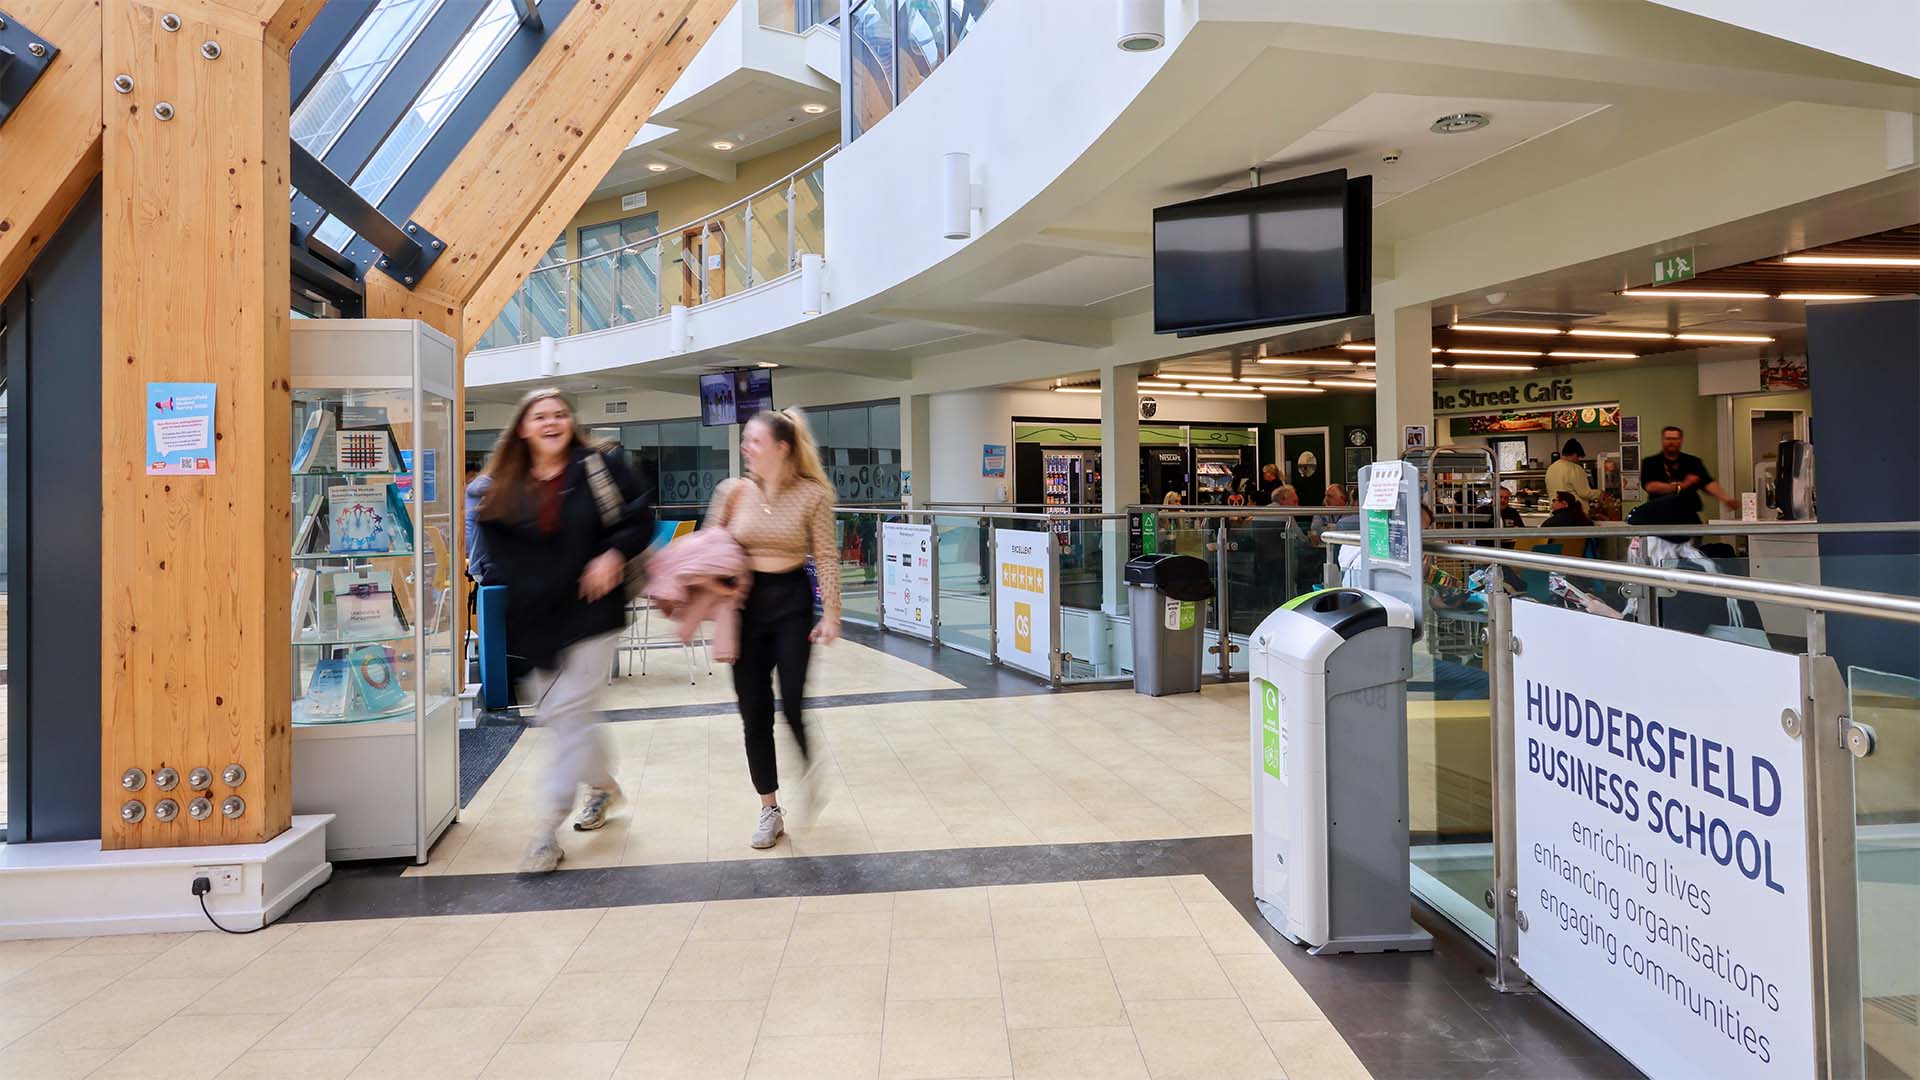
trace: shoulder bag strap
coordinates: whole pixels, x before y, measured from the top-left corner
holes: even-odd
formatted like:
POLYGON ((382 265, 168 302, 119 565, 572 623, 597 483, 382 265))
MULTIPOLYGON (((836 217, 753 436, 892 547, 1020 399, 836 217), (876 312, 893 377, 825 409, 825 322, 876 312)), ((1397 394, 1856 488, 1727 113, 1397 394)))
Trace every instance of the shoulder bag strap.
POLYGON ((598 451, 590 454, 584 459, 584 466, 591 491, 602 521, 603 526, 610 528, 617 524, 622 514, 623 501, 604 461, 598 451))

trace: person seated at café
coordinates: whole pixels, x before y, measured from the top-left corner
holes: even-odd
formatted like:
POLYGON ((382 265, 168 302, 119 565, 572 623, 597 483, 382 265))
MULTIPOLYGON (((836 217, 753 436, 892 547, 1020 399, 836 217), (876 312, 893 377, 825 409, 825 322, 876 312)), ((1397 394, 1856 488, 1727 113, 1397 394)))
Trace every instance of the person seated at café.
POLYGON ((1571 491, 1561 490, 1554 493, 1551 504, 1552 512, 1542 525, 1543 528, 1590 527, 1593 523, 1586 512, 1580 499, 1571 491))

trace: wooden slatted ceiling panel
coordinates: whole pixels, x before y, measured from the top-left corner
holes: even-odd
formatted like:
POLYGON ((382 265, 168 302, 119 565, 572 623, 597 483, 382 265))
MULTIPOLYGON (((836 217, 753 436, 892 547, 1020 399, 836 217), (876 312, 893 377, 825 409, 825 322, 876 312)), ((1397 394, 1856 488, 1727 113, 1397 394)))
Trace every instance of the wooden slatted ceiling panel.
MULTIPOLYGON (((102 19, 105 70, 132 74, 136 90, 125 97, 103 87, 108 108, 102 154, 104 274, 102 386, 102 844, 105 849, 262 842, 285 830, 290 820, 290 658, 287 637, 290 570, 288 324, 288 47, 319 1, 108 0, 102 19), (145 476, 145 387, 150 380, 216 383, 217 476, 145 476), (249 776, 237 790, 215 782, 213 798, 237 792, 247 803, 242 817, 122 823, 119 775, 125 767, 221 770, 229 762, 244 765, 249 776), (172 34, 159 27, 162 13, 178 14, 185 25, 172 34), (203 59, 199 45, 210 39, 222 45, 218 60, 203 59), (173 105, 172 120, 154 116, 160 101, 173 105)), ((161 796, 150 783, 142 794, 149 807, 161 796)), ((170 794, 185 807, 183 787, 170 794)))
POLYGON ((99 172, 102 123, 101 0, 7 0, 7 12, 60 49, 45 73, 0 131, 0 298, 9 294, 99 172))
MULTIPOLYGON (((1773 294, 1788 292, 1860 293, 1876 295, 1889 295, 1920 292, 1920 268, 1885 268, 1846 266, 1819 266, 1785 263, 1780 256, 1707 271, 1671 288, 1766 292, 1773 294)), ((1792 253, 1802 255, 1920 258, 1920 224, 1792 253)))

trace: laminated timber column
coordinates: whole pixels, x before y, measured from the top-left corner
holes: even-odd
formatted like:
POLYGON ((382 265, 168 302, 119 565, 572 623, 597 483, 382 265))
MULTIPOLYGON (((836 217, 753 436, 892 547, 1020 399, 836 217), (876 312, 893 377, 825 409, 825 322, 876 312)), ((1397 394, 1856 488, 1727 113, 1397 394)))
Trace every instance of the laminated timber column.
POLYGON ((9 295, 100 170, 101 111, 100 84, 100 0, 7 0, 5 8, 12 16, 60 48, 43 77, 0 130, 0 298, 9 295))
MULTIPOLYGON (((288 50, 324 0, 103 0, 103 106, 102 607, 102 845, 104 849, 263 842, 290 824, 289 224, 288 50), (216 383, 216 476, 145 476, 145 385, 154 380, 216 383), (184 810, 173 822, 123 823, 121 773, 127 767, 176 769, 184 780, 171 794, 184 810), (213 770, 215 812, 204 822, 188 819, 184 778, 195 765, 213 770), (244 814, 229 820, 217 807, 231 793, 245 799, 244 814), (229 763, 245 768, 245 781, 234 788, 218 778, 229 763), (133 91, 117 93, 112 80, 130 75, 133 91)), ((151 807, 160 796, 151 780, 139 795, 151 807)))

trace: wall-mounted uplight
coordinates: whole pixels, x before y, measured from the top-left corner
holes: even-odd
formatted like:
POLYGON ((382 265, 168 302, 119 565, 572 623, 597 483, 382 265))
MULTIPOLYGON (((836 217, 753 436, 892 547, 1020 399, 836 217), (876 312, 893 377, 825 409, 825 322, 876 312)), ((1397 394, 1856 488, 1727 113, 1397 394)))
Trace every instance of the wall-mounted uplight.
POLYGON ((690 324, 690 313, 686 305, 672 305, 669 316, 670 342, 670 351, 674 353, 685 353, 691 345, 690 324))
POLYGON ((972 182, 970 155, 962 152, 944 154, 942 164, 942 236, 949 240, 966 240, 973 235, 972 211, 984 209, 984 195, 982 186, 972 182))
POLYGON ((801 313, 805 316, 819 315, 824 311, 827 299, 824 258, 820 254, 808 253, 801 256, 800 275, 801 313))
POLYGON ((1164 0, 1118 0, 1118 32, 1116 43, 1121 50, 1131 52, 1144 52, 1157 50, 1165 44, 1165 23, 1164 0))

